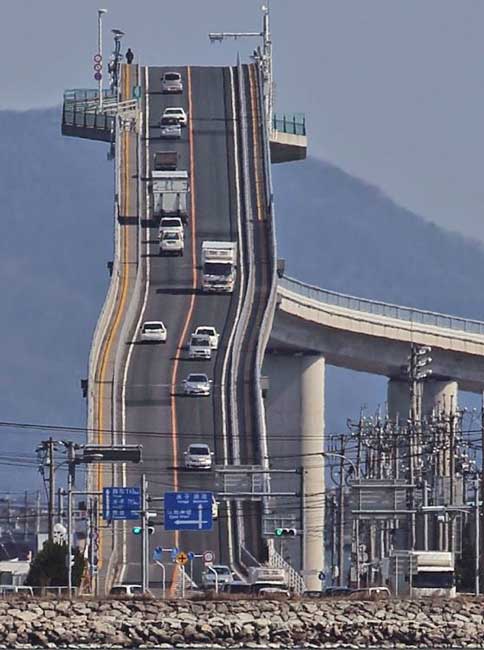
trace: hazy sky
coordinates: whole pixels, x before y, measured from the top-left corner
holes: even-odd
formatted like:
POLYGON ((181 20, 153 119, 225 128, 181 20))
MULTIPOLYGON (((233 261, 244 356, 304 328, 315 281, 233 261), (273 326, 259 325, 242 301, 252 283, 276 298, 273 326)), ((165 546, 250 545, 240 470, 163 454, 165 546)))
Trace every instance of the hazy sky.
MULTIPOLYGON (((304 111, 307 116, 311 154, 334 163, 381 188, 401 204, 446 227, 484 239, 483 208, 484 137, 481 125, 484 114, 484 3, 477 0, 271 0, 277 111, 304 111)), ((3 0, 0 36, 4 62, 0 70, 0 108, 26 108, 58 104, 64 88, 92 86, 92 57, 96 49, 96 10, 100 5, 110 10, 105 19, 105 59, 109 53, 110 30, 116 26, 126 32, 125 44, 133 49, 138 60, 148 64, 233 64, 238 49, 244 56, 251 52, 256 42, 238 40, 236 44, 210 45, 206 34, 211 30, 256 30, 260 28, 260 0, 81 0, 3 0)))

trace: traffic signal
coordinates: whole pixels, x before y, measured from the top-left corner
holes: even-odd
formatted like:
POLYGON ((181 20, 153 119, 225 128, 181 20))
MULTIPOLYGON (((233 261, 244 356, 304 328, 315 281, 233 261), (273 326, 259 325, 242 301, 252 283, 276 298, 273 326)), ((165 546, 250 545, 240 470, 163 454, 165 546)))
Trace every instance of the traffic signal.
POLYGON ((294 528, 275 528, 274 533, 275 537, 295 537, 297 534, 297 530, 294 528))
POLYGON ((142 526, 135 526, 133 527, 132 528, 132 533, 135 535, 141 535, 142 533, 142 526))

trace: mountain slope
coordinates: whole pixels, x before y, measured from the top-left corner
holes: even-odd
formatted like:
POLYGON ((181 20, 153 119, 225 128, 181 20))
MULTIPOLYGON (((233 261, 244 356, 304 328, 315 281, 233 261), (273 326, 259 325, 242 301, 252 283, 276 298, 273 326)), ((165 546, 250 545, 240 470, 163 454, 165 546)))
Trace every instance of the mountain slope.
MULTIPOLYGON (((21 112, 0 111, 0 206, 4 225, 0 245, 0 287, 3 309, 0 330, 2 369, 0 376, 0 420, 84 426, 86 405, 81 396, 79 380, 86 376, 91 337, 108 285, 106 262, 113 257, 113 165, 106 162, 107 145, 61 137, 59 109, 21 112)), ((484 250, 480 245, 442 230, 390 201, 382 193, 327 163, 309 159, 305 162, 273 167, 279 255, 286 258, 288 274, 324 287, 357 295, 484 319, 484 307, 480 299, 480 279, 484 273, 484 250)), ((343 428, 347 415, 357 414, 361 401, 372 405, 384 400, 384 380, 333 369, 328 372, 327 429, 343 428)), ((36 434, 17 430, 3 433, 0 454, 32 454, 32 471, 28 476, 14 468, 1 473, 0 489, 21 489, 36 484, 32 453, 39 439, 49 436, 49 430, 36 434)), ((58 437, 73 437, 73 433, 59 433, 58 437)))
POLYGON ((279 254, 287 260, 286 273, 299 279, 333 290, 370 298, 473 318, 484 319, 484 302, 481 298, 481 281, 484 271, 484 247, 478 243, 444 230, 396 204, 377 189, 325 162, 309 159, 305 162, 273 166, 273 177, 276 207, 279 254))

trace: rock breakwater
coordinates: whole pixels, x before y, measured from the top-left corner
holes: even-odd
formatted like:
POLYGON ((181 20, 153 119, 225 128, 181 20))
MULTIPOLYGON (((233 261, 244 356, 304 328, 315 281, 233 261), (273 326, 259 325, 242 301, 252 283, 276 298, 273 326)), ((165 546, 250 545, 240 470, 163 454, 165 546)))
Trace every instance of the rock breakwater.
POLYGON ((306 600, 274 601, 260 600, 201 601, 111 600, 103 601, 25 600, 0 601, 0 648, 59 648, 82 645, 103 648, 109 647, 132 648, 140 647, 209 646, 254 648, 263 646, 272 648, 353 646, 402 647, 408 646, 435 647, 484 647, 484 601, 460 601, 416 602, 404 601, 370 602, 335 600, 316 601, 306 600))

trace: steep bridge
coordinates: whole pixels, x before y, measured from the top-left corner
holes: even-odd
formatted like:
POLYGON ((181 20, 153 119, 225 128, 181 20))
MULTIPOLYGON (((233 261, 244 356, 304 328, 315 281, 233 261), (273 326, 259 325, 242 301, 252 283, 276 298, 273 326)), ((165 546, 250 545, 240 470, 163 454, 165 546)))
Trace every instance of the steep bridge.
MULTIPOLYGON (((269 129, 264 110, 263 84, 257 64, 220 68, 187 67, 173 68, 121 65, 119 95, 101 114, 96 111, 96 94, 71 90, 64 99, 63 134, 110 142, 115 162, 114 253, 111 283, 94 335, 89 362, 88 395, 88 426, 91 442, 101 444, 143 444, 143 467, 99 465, 89 476, 90 487, 96 491, 107 485, 139 485, 141 472, 146 475, 150 494, 160 497, 166 491, 215 490, 214 472, 184 471, 183 457, 189 443, 209 444, 216 465, 302 469, 297 478, 271 479, 271 491, 295 491, 297 498, 221 503, 215 529, 205 532, 163 532, 150 539, 150 557, 154 546, 176 547, 198 553, 210 548, 215 554, 217 563, 228 564, 241 574, 251 564, 278 557, 262 538, 262 513, 294 512, 302 532, 300 547, 291 554, 295 570, 315 571, 305 579, 308 588, 319 588, 316 572, 324 567, 324 460, 320 454, 324 444, 324 377, 325 363, 388 376, 390 412, 409 412, 403 375, 410 343, 430 344, 433 349, 435 378, 426 385, 426 405, 456 399, 457 383, 465 390, 480 391, 483 387, 484 323, 335 294, 286 278, 277 278, 276 225, 269 163, 304 158, 306 149, 305 126, 293 119, 276 119, 269 129), (155 151, 177 150, 179 169, 188 170, 190 182, 189 214, 185 229, 184 256, 178 259, 159 256, 158 227, 150 181, 155 151), (201 246, 206 239, 237 242, 238 256, 235 291, 229 294, 208 294, 201 291, 201 246), (211 362, 189 359, 186 347, 190 333, 199 325, 215 326, 220 335, 219 347, 211 362), (160 116, 166 107, 182 107, 189 117, 180 140, 171 142, 160 139, 160 116), (193 371, 205 372, 212 380, 211 397, 190 398, 183 394, 183 378, 193 371), (147 345, 139 342, 142 323, 163 320, 168 332, 165 345, 147 345), (167 70, 180 72, 184 89, 181 95, 163 95, 159 79, 167 70), (264 391, 261 374, 269 379, 264 391)), ((108 581, 139 582, 140 540, 129 533, 126 523, 104 530, 101 539, 102 574, 108 581)), ((178 572, 169 570, 168 580, 175 586, 178 572)), ((155 566, 149 575, 153 584, 160 579, 155 566)), ((201 570, 196 565, 193 577, 199 582, 201 570)))

